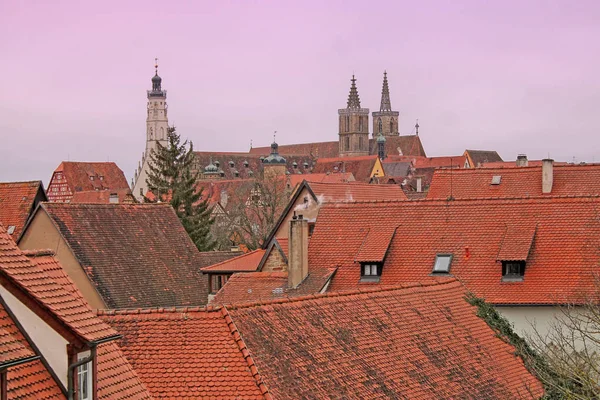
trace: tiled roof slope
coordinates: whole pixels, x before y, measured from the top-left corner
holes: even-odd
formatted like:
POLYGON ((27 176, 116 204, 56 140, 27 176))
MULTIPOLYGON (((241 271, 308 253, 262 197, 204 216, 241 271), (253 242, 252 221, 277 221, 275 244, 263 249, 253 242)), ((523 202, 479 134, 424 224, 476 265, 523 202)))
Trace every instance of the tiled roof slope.
POLYGON ((266 250, 258 249, 228 260, 202 268, 201 271, 206 273, 229 272, 249 272, 256 271, 260 262, 266 250))
POLYGON ((526 369, 512 347, 499 338, 476 313, 476 309, 465 301, 465 288, 456 280, 443 284, 417 285, 387 290, 333 294, 238 307, 227 307, 231 320, 249 351, 263 381, 274 399, 327 398, 333 399, 394 398, 428 399, 439 398, 490 398, 499 399, 538 398, 543 392, 541 384, 526 369))
POLYGON ((48 188, 48 197, 51 202, 64 197, 64 194, 57 185, 67 182, 69 190, 71 194, 79 191, 129 189, 129 186, 122 170, 113 162, 68 162, 63 161, 55 170, 48 188), (57 173, 62 173, 64 178, 61 180, 57 179, 57 173), (54 191, 55 185, 59 190, 54 191))
POLYGON ((7 229, 11 226, 15 227, 11 237, 15 240, 18 238, 29 217, 36 206, 36 195, 42 197, 41 201, 45 200, 42 183, 41 181, 31 181, 29 182, 0 182, 0 221, 7 229))
POLYGON ((410 162, 414 168, 448 167, 457 168, 464 168, 466 157, 465 155, 459 155, 455 156, 426 157, 404 156, 390 156, 383 160, 384 164, 400 162, 410 162))
POLYGON ((378 159, 376 155, 371 156, 346 157, 324 158, 318 159, 313 170, 314 173, 329 173, 334 174, 339 172, 344 173, 351 172, 358 182, 369 182, 371 177, 372 172, 378 159))
POLYGON ((142 306, 204 305, 207 300, 207 284, 198 271, 200 259, 199 252, 189 237, 169 204, 85 204, 43 203, 42 207, 48 214, 82 266, 88 276, 109 308, 130 308, 142 306))
POLYGON ((109 204, 111 194, 117 194, 118 203, 130 202, 136 202, 135 198, 132 194, 130 189, 126 189, 104 190, 99 190, 75 192, 71 200, 72 203, 80 203, 103 204, 109 204))
MULTIPOLYGON (((316 158, 330 158, 339 156, 339 141, 331 141, 329 142, 320 142, 285 145, 280 145, 278 149, 281 155, 309 155, 316 158)), ((402 136, 394 136, 386 137, 386 141, 385 150, 387 155, 397 155, 401 154, 405 155, 422 156, 426 155, 419 137, 415 135, 404 135, 402 136)), ((265 155, 270 154, 270 147, 256 147, 250 149, 250 154, 265 155)), ((369 154, 373 155, 377 154, 377 145, 375 139, 371 138, 369 141, 369 154)))
POLYGON ((0 224, 0 273, 25 290, 38 304, 47 309, 81 338, 85 342, 92 342, 116 335, 115 331, 95 317, 88 304, 79 297, 75 297, 41 268, 34 263, 20 251, 0 224))
MULTIPOLYGON (((150 399, 149 393, 142 383, 131 365, 116 344, 111 342, 100 345, 97 349, 98 398, 107 400, 116 399, 150 399)), ((24 252, 33 263, 75 298, 85 302, 81 293, 52 254, 47 251, 28 251, 24 252)), ((100 319, 95 316, 96 321, 102 323, 100 319)))
POLYGON ((298 184, 305 180, 309 182, 328 183, 341 183, 354 181, 355 179, 352 173, 349 172, 345 173, 322 173, 300 174, 293 174, 288 176, 288 181, 291 187, 293 188, 298 184))
POLYGON ((315 195, 319 198, 321 203, 341 202, 350 201, 365 201, 388 200, 400 200, 407 198, 400 186, 384 184, 368 184, 360 182, 350 183, 319 183, 309 182, 309 186, 315 195))
MULTIPOLYGON (((435 171, 427 197, 432 198, 447 198, 451 195, 455 198, 500 197, 519 197, 542 196, 542 167, 537 165, 532 167, 498 168, 481 168, 458 170, 448 170, 440 169, 435 171), (491 184, 493 176, 501 176, 500 184, 496 185, 491 184)), ((553 165, 553 183, 551 193, 546 195, 558 196, 569 195, 595 195, 600 194, 600 164, 590 164, 586 165, 553 165)))
MULTIPOLYGON (((64 399, 63 393, 48 371, 39 359, 14 366, 9 368, 8 375, 7 394, 8 399, 38 399, 42 400, 51 399, 64 399)), ((4 307, 0 303, 0 363, 33 357, 36 355, 31 347, 4 307)))
POLYGON ((578 198, 553 198, 435 201, 431 200, 334 204, 322 206, 309 246, 309 268, 339 267, 329 290, 336 291, 360 287, 360 267, 354 260, 368 231, 398 226, 398 232, 405 232, 410 235, 398 234, 392 239, 382 271, 380 285, 389 285, 426 280, 432 272, 436 253, 453 253, 450 274, 461 279, 469 289, 492 304, 553 304, 567 300, 577 301, 583 295, 594 295, 594 275, 600 270, 600 197, 582 197, 578 198), (535 235, 527 261, 524 278, 522 282, 502 282, 502 264, 497 260, 507 229, 536 226, 535 235))
POLYGON ((210 305, 235 304, 239 304, 268 301, 283 298, 291 298, 321 293, 320 292, 335 273, 335 268, 330 269, 309 269, 309 274, 296 290, 288 288, 288 273, 279 271, 270 272, 264 271, 257 272, 237 273, 233 274, 228 280, 226 284, 219 290, 211 302, 210 305))
POLYGON ((502 162, 503 160, 496 151, 476 150, 465 150, 464 156, 466 156, 470 161, 470 167, 473 168, 491 162, 502 162))
POLYGON ((236 251, 220 251, 200 252, 199 259, 198 267, 200 268, 209 266, 237 257, 244 254, 242 251, 234 250, 236 251))
POLYGON ((198 309, 160 309, 162 310, 120 311, 99 311, 99 316, 125 336, 118 344, 155 399, 187 399, 198 398, 231 399, 264 399, 252 375, 248 364, 235 341, 220 311, 208 312, 198 309))

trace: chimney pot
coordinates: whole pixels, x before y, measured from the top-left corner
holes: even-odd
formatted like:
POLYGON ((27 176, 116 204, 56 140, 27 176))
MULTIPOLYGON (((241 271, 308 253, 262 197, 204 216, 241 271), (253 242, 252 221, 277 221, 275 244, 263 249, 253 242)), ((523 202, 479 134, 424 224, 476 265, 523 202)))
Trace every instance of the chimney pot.
POLYGON ((528 162, 527 155, 525 154, 520 154, 517 156, 516 165, 519 167, 524 167, 528 166, 528 162))
POLYGON ((553 159, 542 159, 542 194, 548 194, 552 192, 553 180, 553 159))

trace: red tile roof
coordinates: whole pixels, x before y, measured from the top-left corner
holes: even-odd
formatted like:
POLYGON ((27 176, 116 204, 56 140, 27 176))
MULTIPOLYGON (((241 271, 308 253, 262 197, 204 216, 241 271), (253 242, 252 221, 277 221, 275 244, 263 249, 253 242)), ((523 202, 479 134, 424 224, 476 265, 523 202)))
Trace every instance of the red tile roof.
MULTIPOLYGON (((31 296, 44 310, 48 310, 49 315, 61 321, 73 332, 85 341, 92 341, 109 338, 116 335, 116 331, 99 319, 92 311, 61 266, 49 251, 31 251, 23 254, 8 237, 0 224, 0 272, 31 296)), ((149 394, 131 366, 120 351, 116 344, 110 342, 98 345, 97 378, 98 398, 103 400, 122 399, 134 400, 150 398, 149 394)), ((55 381, 39 359, 16 367, 11 367, 8 373, 8 399, 64 399, 64 395, 55 381)), ((0 326, 6 330, 25 347, 28 353, 34 352, 15 324, 10 324, 8 313, 4 312, 0 312, 0 326)), ((4 355, 8 344, 5 340, 0 346, 4 355)))
POLYGON ((386 226, 379 229, 370 229, 366 235, 356 256, 355 261, 358 262, 383 262, 392 239, 396 231, 396 227, 392 226, 386 226))
POLYGON ((32 181, 28 182, 0 182, 0 221, 7 229, 12 226, 14 231, 10 236, 15 240, 17 240, 29 217, 33 212, 39 201, 45 201, 45 196, 43 186, 41 181, 32 181))
POLYGON ((252 375, 247 362, 233 338, 221 312, 209 312, 191 308, 189 309, 171 309, 124 311, 100 311, 98 316, 118 330, 124 336, 119 345, 155 399, 213 398, 226 399, 264 399, 252 375))
POLYGON ((88 305, 80 298, 76 298, 60 284, 55 281, 46 271, 34 263, 21 252, 0 224, 0 274, 4 275, 7 279, 23 289, 31 298, 43 308, 47 308, 61 323, 65 325, 84 342, 92 342, 116 335, 115 331, 97 319, 88 305))
POLYGON ((356 180, 360 182, 369 182, 371 178, 371 174, 378 159, 376 155, 370 156, 348 157, 322 158, 318 159, 313 169, 313 173, 328 173, 332 174, 339 173, 352 173, 356 180))
POLYGON ((131 190, 127 188, 128 189, 103 190, 83 191, 74 193, 71 202, 74 203, 103 204, 109 204, 111 195, 116 194, 117 195, 118 203, 129 202, 135 202, 135 199, 131 192, 131 190))
POLYGON ((200 252, 199 259, 198 268, 200 268, 213 265, 239 256, 245 254, 242 250, 233 250, 231 251, 216 251, 200 252))
POLYGON ((251 272, 256 271, 261 260, 265 252, 263 249, 258 249, 250 252, 222 262, 201 268, 201 272, 208 273, 243 272, 251 272))
POLYGON ((465 150, 464 156, 469 160, 470 165, 471 169, 487 163, 496 162, 502 162, 503 160, 496 151, 476 150, 465 150))
POLYGON ((309 182, 328 183, 338 183, 351 182, 356 180, 351 172, 347 172, 345 173, 322 173, 300 174, 294 174, 287 176, 291 187, 294 188, 298 184, 305 180, 309 182))
MULTIPOLYGON (((542 167, 537 165, 532 167, 498 168, 482 168, 458 170, 447 170, 441 169, 435 171, 427 196, 429 198, 447 198, 451 195, 455 198, 500 197, 517 197, 542 196, 542 167), (496 185, 491 184, 493 176, 501 176, 500 184, 496 185)), ((600 194, 600 164, 590 164, 586 165, 554 165, 553 170, 553 185, 550 195, 554 196, 571 195, 595 195, 600 194)))
POLYGON ((19 329, 7 312, 3 305, 0 302, 0 367, 15 361, 22 360, 35 356, 35 354, 21 333, 19 329))
POLYGON ((202 258, 169 204, 85 204, 43 203, 41 207, 50 217, 102 298, 108 308, 131 308, 137 306, 149 306, 204 305, 207 301, 208 292, 206 279, 201 276, 199 270, 202 258))
POLYGON ((519 221, 515 224, 507 224, 506 231, 502 240, 498 255, 496 259, 499 261, 526 261, 530 253, 534 239, 536 230, 536 226, 531 224, 524 224, 519 221))
POLYGON ((320 183, 308 182, 309 187, 318 198, 320 203, 326 203, 352 201, 398 200, 407 198, 401 187, 397 185, 381 184, 369 184, 360 182, 346 183, 320 183))
POLYGON ((55 170, 49 184, 47 193, 49 201, 66 201, 71 199, 73 193, 83 191, 108 190, 129 189, 129 186, 122 170, 113 162, 67 162, 63 161, 55 170), (67 190, 62 190, 63 185, 67 190))
POLYGON ((288 257, 289 253, 289 244, 288 238, 278 238, 274 239, 276 240, 281 248, 282 252, 288 257))
MULTIPOLYGON (((579 301, 582 295, 594 295, 594 277, 600 267, 600 221, 598 217, 599 197, 565 198, 432 201, 428 200, 411 201, 332 204, 321 207, 317 223, 309 244, 309 268, 339 267, 329 289, 335 291, 360 287, 360 266, 354 261, 368 231, 397 227, 399 233, 392 240, 383 267, 380 285, 388 285, 425 280, 431 275, 436 254, 449 253, 454 255, 449 273, 458 277, 479 296, 494 304, 555 304, 561 301, 579 301), (503 282, 502 277, 502 265, 497 259, 502 248, 509 248, 505 239, 522 240, 520 235, 506 235, 507 229, 537 227, 528 257, 523 282, 503 282)), ((513 243, 515 253, 522 257, 527 248, 513 243)))
POLYGON ((248 350, 266 387, 273 398, 423 398, 461 398, 467 394, 471 398, 538 398, 543 392, 541 384, 526 369, 512 346, 507 344, 476 315, 476 309, 465 301, 465 288, 458 282, 452 281, 444 284, 416 285, 386 290, 332 294, 237 307, 228 307, 228 313, 248 350))
POLYGON ((456 156, 425 157, 407 156, 389 156, 383 161, 385 169, 385 164, 401 162, 410 162, 414 168, 446 167, 459 168, 464 168, 466 157, 465 155, 458 155, 456 156))

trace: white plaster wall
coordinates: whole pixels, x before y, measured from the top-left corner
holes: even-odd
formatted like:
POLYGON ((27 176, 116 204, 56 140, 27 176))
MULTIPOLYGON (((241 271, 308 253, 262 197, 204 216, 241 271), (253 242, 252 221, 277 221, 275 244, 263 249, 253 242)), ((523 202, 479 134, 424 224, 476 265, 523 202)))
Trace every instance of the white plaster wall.
POLYGON ((560 308, 553 306, 519 307, 497 306, 496 310, 506 318, 513 324, 515 332, 523 337, 534 334, 533 323, 540 334, 547 334, 550 324, 555 320, 555 316, 560 314, 560 308))
POLYGON ((65 387, 67 387, 67 372, 68 368, 67 341, 18 299, 2 286, 0 286, 0 295, 3 299, 18 321, 38 348, 50 366, 54 371, 65 387))

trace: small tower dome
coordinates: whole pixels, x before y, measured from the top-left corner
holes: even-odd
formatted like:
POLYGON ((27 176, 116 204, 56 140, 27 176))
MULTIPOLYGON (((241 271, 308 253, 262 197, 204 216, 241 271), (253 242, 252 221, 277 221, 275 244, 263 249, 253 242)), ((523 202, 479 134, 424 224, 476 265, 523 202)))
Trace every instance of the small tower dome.
POLYGON ((279 155, 278 150, 278 144, 274 141, 271 145, 271 154, 265 158, 263 159, 263 163, 266 164, 286 164, 286 161, 287 162, 285 158, 279 155))
POLYGON ((379 143, 384 143, 386 142, 386 138, 381 134, 383 133, 379 133, 379 134, 376 140, 378 144, 379 143))
POLYGON ((212 158, 210 162, 204 169, 205 173, 217 173, 218 171, 218 167, 212 163, 212 158))

